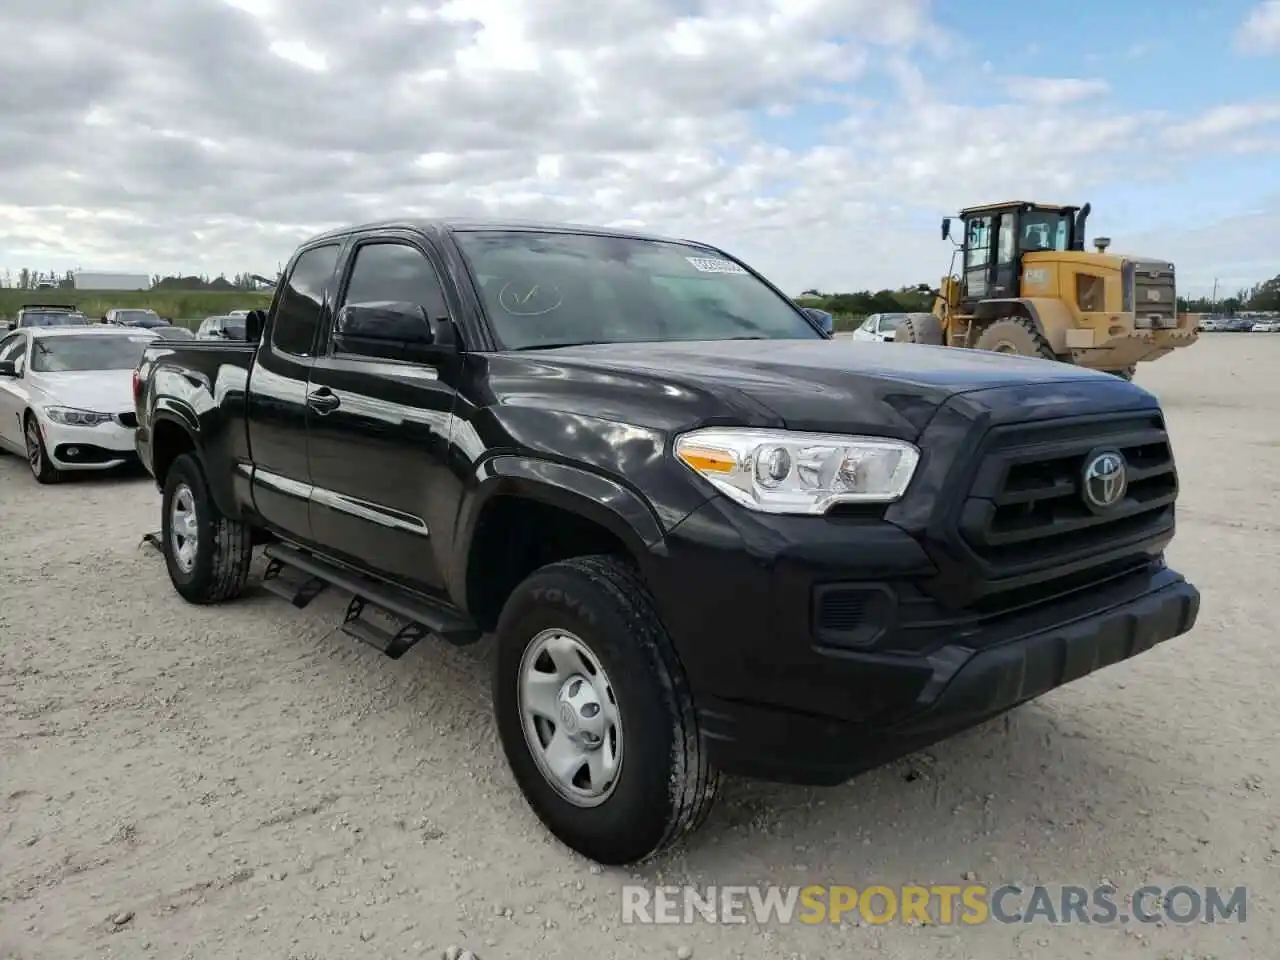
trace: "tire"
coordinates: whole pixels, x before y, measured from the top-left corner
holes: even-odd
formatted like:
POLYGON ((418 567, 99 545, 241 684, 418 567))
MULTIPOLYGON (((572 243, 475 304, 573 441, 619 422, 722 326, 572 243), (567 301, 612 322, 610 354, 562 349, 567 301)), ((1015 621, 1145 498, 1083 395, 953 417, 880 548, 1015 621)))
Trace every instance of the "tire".
POLYGON ((893 342, 931 345, 943 345, 943 333, 941 323, 937 317, 931 314, 926 316, 914 317, 908 317, 904 319, 893 342))
MULTIPOLYGON (((646 585, 632 567, 611 556, 591 556, 555 563, 537 570, 516 588, 504 607, 498 626, 493 678, 493 701, 499 736, 516 781, 536 815, 555 837, 582 855, 605 865, 626 865, 649 859, 701 825, 714 803, 719 777, 706 760, 687 680, 646 585), (571 800, 544 770, 534 745, 540 733, 528 719, 521 691, 522 677, 550 660, 537 657, 541 637, 563 637, 566 633, 581 643, 587 663, 574 671, 595 689, 599 702, 616 704, 616 773, 611 790, 595 798, 571 800)), ((572 728, 563 717, 564 698, 552 698, 557 735, 568 729, 585 730, 590 707, 582 708, 572 728)), ((602 752, 611 746, 607 707, 601 710, 602 752)), ((559 687, 560 679, 545 675, 543 690, 573 691, 573 681, 559 687)))
POLYGON ((1114 375, 1128 381, 1132 381, 1135 377, 1137 366, 1136 364, 1132 364, 1124 368, 1117 370, 1107 371, 1114 375))
POLYGON ((253 552, 251 528, 222 515, 210 496, 200 463, 190 453, 175 459, 166 476, 162 498, 162 546, 168 572, 175 589, 187 601, 197 604, 211 604, 233 599, 242 593, 246 583, 253 552), (194 516, 194 548, 187 554, 179 546, 191 541, 181 533, 184 526, 180 524, 175 538, 175 506, 178 514, 194 516))
POLYGON ((28 463, 37 482, 44 485, 54 484, 63 479, 64 473, 51 464, 37 418, 34 414, 28 411, 24 419, 24 437, 26 446, 28 463))
POLYGON ((1023 317, 1009 317, 994 321, 983 330, 973 347, 977 349, 1029 357, 1053 360, 1057 358, 1052 348, 1030 320, 1023 317))

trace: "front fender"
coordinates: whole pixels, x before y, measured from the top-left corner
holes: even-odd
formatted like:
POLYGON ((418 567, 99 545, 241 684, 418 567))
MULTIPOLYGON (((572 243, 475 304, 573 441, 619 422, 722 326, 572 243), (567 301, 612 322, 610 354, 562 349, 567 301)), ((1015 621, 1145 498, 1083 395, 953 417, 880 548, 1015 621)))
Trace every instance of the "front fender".
POLYGON ((460 572, 454 591, 454 596, 465 596, 465 571, 478 521, 490 500, 501 495, 519 496, 570 511, 603 527, 619 538, 644 570, 652 556, 666 555, 665 531, 658 514, 641 494, 613 478, 581 467, 523 455, 499 455, 486 460, 476 467, 474 488, 461 506, 452 569, 460 572))

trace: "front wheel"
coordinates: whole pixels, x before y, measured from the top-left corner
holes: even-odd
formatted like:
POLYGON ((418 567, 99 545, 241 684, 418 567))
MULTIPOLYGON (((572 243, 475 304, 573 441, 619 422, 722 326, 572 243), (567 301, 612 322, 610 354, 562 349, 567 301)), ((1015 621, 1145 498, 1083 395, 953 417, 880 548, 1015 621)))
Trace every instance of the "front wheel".
POLYGON ((34 414, 29 412, 25 417, 24 434, 27 458, 33 477, 41 484, 56 484, 63 476, 62 472, 53 465, 49 458, 37 418, 34 414))
POLYGON ((538 570, 517 587, 504 608, 497 631, 493 700, 499 736, 515 779, 537 816, 559 840, 583 855, 606 865, 630 864, 652 857, 703 822, 714 800, 719 777, 706 760, 686 679, 645 584, 631 566, 613 557, 592 556, 556 563, 538 570))
POLYGON ((171 581, 179 594, 191 603, 206 604, 232 599, 242 592, 246 584, 253 551, 251 531, 246 525, 226 518, 212 500, 199 462, 191 454, 184 454, 174 461, 165 479, 162 501, 162 533, 163 551, 171 581))
POLYGON ((983 329, 974 345, 976 349, 1019 356, 1053 360, 1057 359, 1049 343, 1029 319, 1015 316, 995 320, 983 329))

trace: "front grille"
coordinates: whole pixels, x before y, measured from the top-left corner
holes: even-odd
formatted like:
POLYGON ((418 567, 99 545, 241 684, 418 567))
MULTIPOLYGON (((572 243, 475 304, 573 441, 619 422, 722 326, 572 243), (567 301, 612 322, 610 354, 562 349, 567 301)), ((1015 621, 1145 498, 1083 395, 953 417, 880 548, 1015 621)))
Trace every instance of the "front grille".
POLYGON ((988 568, 988 576, 994 579, 1049 565, 1059 565, 1102 554, 1114 555, 1117 549, 1162 537, 1172 529, 1178 485, 1174 459, 1161 414, 1145 414, 1052 421, 997 427, 987 435, 975 481, 960 514, 959 533, 968 547, 988 568), (1084 469, 1098 452, 1117 451, 1125 461, 1128 485, 1122 500, 1108 509, 1091 508, 1083 495, 1084 469))
POLYGON ((136 428, 137 424, 136 412, 124 412, 116 415, 115 419, 121 425, 128 428, 136 428))
POLYGON ((1138 261, 1125 264, 1126 289, 1126 307, 1134 312, 1136 327, 1140 329, 1157 329, 1177 327, 1177 308, 1175 274, 1173 265, 1167 263, 1138 261))

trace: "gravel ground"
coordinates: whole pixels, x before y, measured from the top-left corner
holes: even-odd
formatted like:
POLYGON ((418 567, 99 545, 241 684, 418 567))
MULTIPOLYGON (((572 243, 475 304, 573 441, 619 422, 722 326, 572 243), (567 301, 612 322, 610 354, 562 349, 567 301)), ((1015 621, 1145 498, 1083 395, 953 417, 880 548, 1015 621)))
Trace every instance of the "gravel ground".
POLYGON ((40 490, 17 458, 0 456, 0 958, 249 958, 434 957, 455 943, 486 959, 535 957, 884 958, 1274 958, 1280 858, 1280 721, 1275 708, 1278 608, 1270 575, 1280 557, 1280 513, 1273 480, 1280 472, 1280 337, 1215 334, 1188 351, 1142 368, 1138 381, 1163 396, 1181 461, 1180 531, 1170 557, 1205 593, 1195 633, 1067 688, 912 759, 825 791, 730 780, 710 823, 685 847, 635 875, 647 883, 956 883, 970 874, 990 883, 1249 886, 1248 922, 1148 928, 1087 926, 623 926, 620 889, 630 873, 596 868, 549 840, 519 796, 498 748, 487 696, 488 642, 465 652, 427 643, 396 663, 338 632, 341 598, 326 594, 301 613, 261 591, 217 610, 187 606, 172 592, 159 557, 138 539, 158 524, 158 496, 145 478, 92 478, 40 490))

